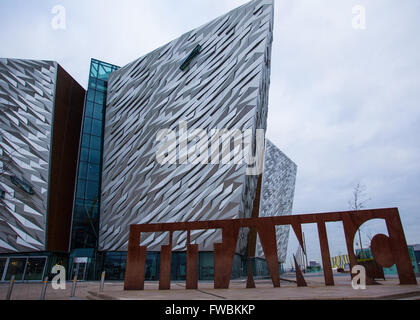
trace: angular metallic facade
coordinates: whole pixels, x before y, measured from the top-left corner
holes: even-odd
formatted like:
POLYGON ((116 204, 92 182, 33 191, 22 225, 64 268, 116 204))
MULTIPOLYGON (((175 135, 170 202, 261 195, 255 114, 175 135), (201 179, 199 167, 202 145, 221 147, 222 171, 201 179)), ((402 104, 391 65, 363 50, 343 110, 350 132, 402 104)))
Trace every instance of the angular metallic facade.
MULTIPOLYGON (((271 142, 267 139, 266 144, 263 179, 262 184, 261 200, 259 217, 270 217, 292 215, 297 171, 297 165, 292 161, 271 142)), ((289 239, 290 226, 282 226, 276 228, 277 234, 277 243, 279 262, 286 263, 287 248, 289 239)), ((256 254, 256 257, 264 258, 264 253, 260 242, 258 238, 256 254)))
POLYGON ((12 59, 0 59, 0 188, 3 192, 0 201, 0 253, 36 252, 46 250, 50 239, 51 248, 65 240, 66 236, 62 234, 61 226, 66 227, 67 223, 63 218, 66 214, 60 203, 67 207, 67 200, 73 197, 73 188, 62 188, 62 183, 72 182, 72 171, 76 165, 72 152, 72 146, 63 151, 63 143, 77 143, 80 130, 77 117, 84 106, 80 105, 84 97, 84 90, 74 82, 56 62, 12 59), (55 190, 56 200, 51 199, 50 188, 55 190), (53 130, 55 118, 57 129, 53 130), (60 213, 62 217, 56 216, 56 212, 60 213), (52 223, 47 231, 49 221, 52 223), (58 78, 61 84, 57 86, 58 78))
POLYGON ((36 251, 45 249, 46 231, 46 217, 48 202, 49 163, 51 144, 52 124, 57 64, 53 62, 29 61, 23 61, 8 59, 0 59, 0 110, 1 156, 2 176, 0 182, 0 187, 6 191, 4 200, 0 208, 0 252, 36 251), (11 182, 10 176, 16 176, 20 179, 24 179, 33 186, 35 195, 31 196, 18 188, 11 182))
MULTIPOLYGON (((100 234, 99 249, 105 251, 127 251, 129 226, 137 224, 246 218, 251 216, 259 177, 246 175, 247 165, 195 165, 191 164, 161 165, 156 161, 158 146, 156 139, 159 130, 168 129, 176 131, 180 121, 186 121, 189 130, 200 129, 209 132, 213 129, 237 129, 243 132, 247 130, 266 129, 267 119, 274 4, 272 0, 254 0, 207 24, 188 33, 111 74, 109 84, 105 129, 100 234), (184 71, 180 67, 193 50, 197 53, 198 44, 201 51, 184 71)), ((203 251, 213 251, 213 243, 221 241, 221 233, 211 231, 192 235, 203 251)), ((152 235, 144 240, 151 251, 158 251, 166 236, 152 235)), ((177 234, 173 238, 175 250, 184 250, 186 234, 177 234)), ((243 252, 247 244, 247 232, 243 229, 238 246, 238 252, 243 252)), ((184 155, 178 152, 178 159, 184 155)), ((178 131, 178 138, 183 134, 178 131)))

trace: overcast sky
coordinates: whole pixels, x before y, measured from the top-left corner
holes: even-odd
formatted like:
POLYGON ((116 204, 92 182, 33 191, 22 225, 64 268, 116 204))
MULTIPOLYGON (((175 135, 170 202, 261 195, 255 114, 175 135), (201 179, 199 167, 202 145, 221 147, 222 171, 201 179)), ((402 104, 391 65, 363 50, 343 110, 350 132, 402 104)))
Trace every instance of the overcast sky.
MULTIPOLYGON (((298 165, 298 169, 294 213, 314 213, 347 210, 353 187, 360 182, 366 186, 366 197, 371 199, 366 205, 371 208, 399 207, 408 243, 420 243, 420 147, 420 0, 277 0, 276 5, 268 131, 267 136, 298 165), (352 23, 355 15, 352 10, 357 4, 366 8, 366 30, 355 30, 352 23)), ((57 60, 82 86, 87 87, 90 57, 122 66, 248 1, 232 0, 118 0, 0 0, 0 57, 57 60), (66 30, 56 30, 50 25, 55 15, 51 11, 55 5, 62 5, 66 10, 66 30)), ((343 230, 339 223, 327 226, 332 256, 346 253, 343 230)), ((321 261, 316 226, 304 226, 308 246, 309 260, 321 261)), ((385 231, 385 224, 373 222, 365 226, 362 233, 364 245, 369 246, 368 237, 385 231)), ((297 249, 297 242, 293 234, 289 248, 289 258, 297 249)))

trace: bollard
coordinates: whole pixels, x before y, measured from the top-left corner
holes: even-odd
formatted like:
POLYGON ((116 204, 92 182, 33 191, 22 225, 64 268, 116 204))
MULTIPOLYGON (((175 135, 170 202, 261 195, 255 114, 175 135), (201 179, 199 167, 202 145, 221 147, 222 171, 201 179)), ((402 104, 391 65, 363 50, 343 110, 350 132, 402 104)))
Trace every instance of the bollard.
POLYGON ((73 282, 73 284, 71 292, 71 297, 75 297, 76 288, 77 284, 77 276, 75 276, 73 282))
POLYGON ((105 280, 106 272, 104 271, 101 276, 101 279, 99 291, 101 294, 104 290, 104 284, 105 280))
POLYGON ((42 288, 40 300, 45 300, 46 296, 46 294, 48 283, 48 278, 47 276, 44 280, 42 288))
POLYGON ((12 293, 14 286, 15 279, 15 275, 14 274, 11 278, 7 294, 6 299, 7 300, 11 300, 12 293))

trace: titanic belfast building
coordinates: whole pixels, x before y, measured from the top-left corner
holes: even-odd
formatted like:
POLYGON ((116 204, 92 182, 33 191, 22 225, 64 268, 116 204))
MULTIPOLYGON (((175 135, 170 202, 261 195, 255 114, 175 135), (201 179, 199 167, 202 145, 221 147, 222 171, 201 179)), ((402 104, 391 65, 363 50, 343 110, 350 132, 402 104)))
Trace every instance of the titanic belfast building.
POLYGON ((42 61, 7 59, 0 59, 0 211, 0 279, 7 282, 14 274, 17 281, 24 280, 30 281, 41 280, 47 269, 56 264, 64 264, 67 256, 72 220, 72 212, 79 143, 82 120, 85 91, 58 63, 51 61, 42 61))
MULTIPOLYGON (((292 213, 297 166, 266 137, 274 9, 273 0, 254 0, 121 67, 92 59, 87 92, 55 62, 7 59, 0 59, 0 165, 0 281, 8 281, 13 274, 17 280, 39 281, 49 274, 53 265, 61 264, 66 267, 69 279, 77 275, 79 280, 97 280, 104 270, 108 280, 124 280, 130 225, 218 220, 287 215, 292 213)), ((267 276, 268 272, 259 240, 244 228, 239 236, 232 276, 237 279, 247 274, 247 259, 253 259, 253 271, 256 276, 267 276)), ((222 240, 220 229, 191 233, 192 241, 199 245, 198 275, 201 280, 213 280, 214 267, 213 248, 222 240)), ((145 279, 152 280, 159 279, 160 250, 169 240, 165 234, 146 234, 141 241, 148 249, 145 279)), ((172 280, 184 280, 186 275, 186 234, 175 233, 171 268, 172 280)), ((280 265, 286 261, 289 227, 277 228, 277 240, 280 265)))

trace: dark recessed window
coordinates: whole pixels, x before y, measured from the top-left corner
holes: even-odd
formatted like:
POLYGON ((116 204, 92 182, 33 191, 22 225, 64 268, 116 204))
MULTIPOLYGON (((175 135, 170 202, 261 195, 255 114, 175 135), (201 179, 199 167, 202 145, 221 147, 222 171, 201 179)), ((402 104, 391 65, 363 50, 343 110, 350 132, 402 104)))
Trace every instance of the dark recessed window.
POLYGON ((0 190, 0 200, 4 200, 5 198, 5 190, 1 189, 0 190))
POLYGON ((185 60, 182 64, 180 68, 183 71, 187 70, 187 69, 195 57, 196 57, 201 53, 202 49, 203 48, 199 45, 198 44, 195 48, 185 60))
POLYGON ((27 182, 16 177, 17 176, 12 176, 11 179, 12 183, 17 186, 21 188, 22 190, 31 195, 34 195, 34 191, 32 186, 27 182))

